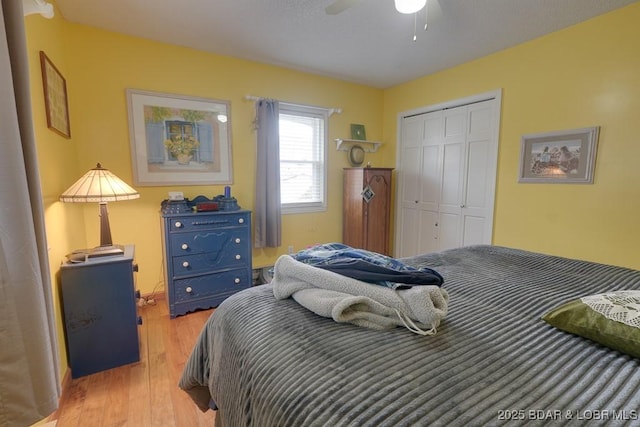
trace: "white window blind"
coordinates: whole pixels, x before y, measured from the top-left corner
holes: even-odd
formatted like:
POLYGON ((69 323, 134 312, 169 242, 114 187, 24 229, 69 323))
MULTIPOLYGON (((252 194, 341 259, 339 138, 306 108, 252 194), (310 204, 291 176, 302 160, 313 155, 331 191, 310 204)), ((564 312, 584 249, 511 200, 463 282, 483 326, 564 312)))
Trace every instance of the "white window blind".
POLYGON ((280 104, 279 122, 280 144, 281 203, 283 213, 292 213, 321 211, 326 210, 326 131, 328 115, 326 110, 322 109, 294 105, 280 104))

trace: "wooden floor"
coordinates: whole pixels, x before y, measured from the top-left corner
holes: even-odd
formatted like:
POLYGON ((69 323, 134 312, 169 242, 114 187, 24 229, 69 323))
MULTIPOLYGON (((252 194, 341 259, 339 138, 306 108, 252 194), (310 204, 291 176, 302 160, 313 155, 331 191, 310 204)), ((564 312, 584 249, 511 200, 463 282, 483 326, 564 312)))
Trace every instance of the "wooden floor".
POLYGON ((57 427, 88 426, 95 427, 106 426, 186 426, 213 426, 215 418, 213 410, 203 414, 190 399, 186 393, 177 387, 182 370, 202 327, 213 310, 200 311, 173 319, 169 318, 166 300, 157 300, 157 304, 139 308, 139 313, 143 318, 143 324, 139 326, 141 358, 139 362, 71 380, 69 387, 64 390, 59 408, 52 418, 57 420, 57 427))

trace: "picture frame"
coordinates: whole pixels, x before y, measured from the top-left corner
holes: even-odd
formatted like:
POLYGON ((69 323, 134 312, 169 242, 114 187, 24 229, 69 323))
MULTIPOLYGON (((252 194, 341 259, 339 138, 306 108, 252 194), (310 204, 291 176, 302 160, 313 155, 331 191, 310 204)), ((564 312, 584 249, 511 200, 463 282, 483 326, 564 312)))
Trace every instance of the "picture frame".
POLYGON ((366 135, 365 126, 361 124, 351 124, 350 127, 351 135, 351 139, 356 140, 362 140, 362 141, 366 140, 366 135))
POLYGON ((51 130, 68 139, 71 138, 66 80, 57 68, 43 51, 39 52, 42 76, 47 126, 51 130))
POLYGON ((589 184, 593 183, 595 163, 599 133, 599 127, 589 127, 577 129, 525 135, 521 139, 521 149, 519 173, 519 182, 526 183, 580 183, 589 184))
POLYGON ((130 144, 135 185, 142 186, 197 185, 232 184, 232 176, 231 101, 131 89, 126 89, 129 122, 130 144))

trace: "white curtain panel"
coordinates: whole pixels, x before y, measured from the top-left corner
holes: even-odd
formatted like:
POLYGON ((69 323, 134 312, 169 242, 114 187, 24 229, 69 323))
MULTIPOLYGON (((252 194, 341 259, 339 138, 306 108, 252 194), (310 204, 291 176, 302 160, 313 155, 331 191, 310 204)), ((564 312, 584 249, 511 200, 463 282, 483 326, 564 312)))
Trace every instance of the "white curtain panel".
POLYGON ((28 64, 21 2, 14 0, 1 0, 0 41, 0 426, 27 426, 46 417, 56 409, 60 395, 60 385, 57 342, 44 225, 44 218, 31 111, 28 64))

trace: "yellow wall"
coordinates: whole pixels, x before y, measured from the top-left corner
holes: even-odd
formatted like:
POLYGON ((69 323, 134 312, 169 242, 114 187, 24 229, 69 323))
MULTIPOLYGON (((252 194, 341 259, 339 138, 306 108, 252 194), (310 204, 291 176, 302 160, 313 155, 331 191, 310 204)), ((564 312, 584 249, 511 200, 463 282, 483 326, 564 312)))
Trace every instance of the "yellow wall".
MULTIPOLYGON (((382 90, 261 64, 131 37, 67 22, 59 18, 49 22, 37 16, 38 24, 29 23, 31 64, 37 65, 37 50, 45 50, 67 79, 72 133, 71 141, 60 138, 46 128, 46 123, 37 123, 38 137, 52 139, 70 149, 70 159, 58 154, 51 158, 46 148, 41 149, 43 162, 56 171, 65 170, 64 179, 53 182, 43 181, 51 209, 65 213, 51 218, 51 224, 68 224, 71 217, 81 211, 82 221, 76 223, 77 232, 71 231, 70 224, 63 232, 76 234, 71 249, 95 246, 99 241, 98 205, 74 205, 57 202, 57 196, 78 177, 99 162, 125 181, 133 184, 125 88, 130 88, 227 100, 231 101, 232 142, 234 179, 231 191, 243 208, 253 209, 255 194, 255 133, 251 126, 255 115, 254 104, 244 99, 245 95, 263 96, 303 104, 342 108, 343 113, 331 116, 329 122, 328 181, 328 211, 320 213, 283 216, 283 247, 276 249, 254 250, 254 267, 270 265, 291 245, 296 250, 318 242, 342 240, 342 167, 349 167, 345 151, 336 152, 334 139, 348 137, 350 123, 363 123, 371 139, 380 139, 382 134, 382 90), (64 48, 54 52, 46 42, 50 37, 64 48)), ((202 194, 211 197, 223 193, 223 185, 159 187, 137 186, 141 196, 138 200, 108 204, 113 242, 136 244, 136 260, 140 266, 138 285, 143 294, 162 288, 162 261, 159 208, 168 191, 181 190, 190 198, 202 194)), ((50 247, 65 246, 56 252, 57 263, 70 248, 69 236, 63 235, 50 238, 50 247)), ((372 153, 366 159, 382 167, 382 157, 372 153)), ((34 94, 34 104, 42 104, 41 94, 34 94)), ((39 75, 33 75, 34 86, 41 85, 39 75)), ((43 116, 43 111, 35 111, 36 116, 43 116)))
MULTIPOLYGON (((640 269, 640 228, 638 221, 640 210, 640 119, 640 2, 627 7, 544 37, 448 70, 421 78, 385 91, 383 139, 392 142, 397 141, 397 113, 502 88, 502 111, 500 132, 498 177, 494 225, 494 244, 509 246, 630 267, 640 269), (601 126, 593 186, 517 183, 521 136, 525 134, 586 127, 601 126)), ((386 154, 395 159, 395 144, 388 144, 386 154)))
POLYGON ((65 255, 74 249, 84 246, 86 242, 84 216, 78 206, 63 206, 58 200, 59 195, 78 177, 81 170, 77 165, 77 152, 74 140, 65 138, 47 129, 41 71, 40 66, 39 51, 44 51, 52 62, 65 77, 69 72, 63 38, 65 22, 61 18, 46 19, 38 15, 29 15, 25 20, 28 56, 30 66, 31 96, 34 126, 43 196, 51 272, 60 352, 60 368, 63 373, 66 369, 66 354, 63 337, 63 330, 58 299, 56 276, 59 266, 65 255))

